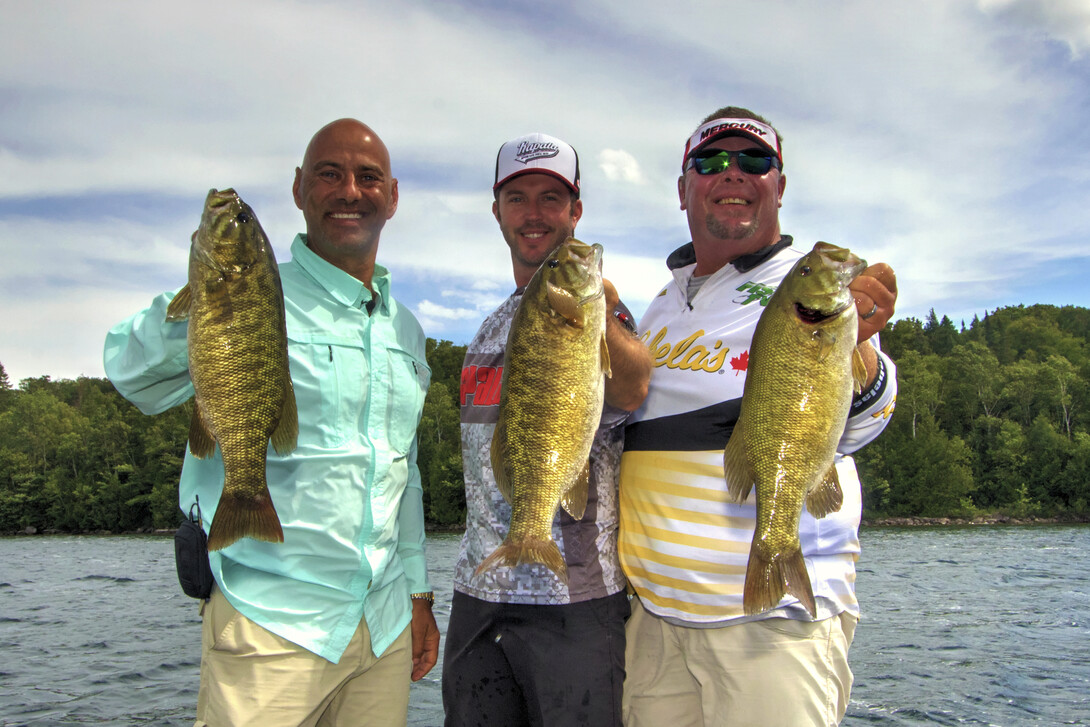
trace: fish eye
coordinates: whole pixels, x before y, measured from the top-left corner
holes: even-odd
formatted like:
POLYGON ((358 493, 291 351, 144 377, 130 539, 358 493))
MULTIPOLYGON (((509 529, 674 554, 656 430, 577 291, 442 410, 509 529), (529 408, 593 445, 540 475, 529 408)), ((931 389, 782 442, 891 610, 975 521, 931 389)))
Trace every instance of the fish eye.
POLYGON ((549 268, 556 268, 559 266, 559 262, 557 258, 553 258, 548 260, 547 264, 549 268))
POLYGON ((236 221, 241 224, 245 224, 251 221, 251 216, 247 212, 243 211, 236 216, 236 221))
POLYGON ((798 272, 800 276, 807 276, 813 271, 810 267, 805 265, 800 267, 798 272))

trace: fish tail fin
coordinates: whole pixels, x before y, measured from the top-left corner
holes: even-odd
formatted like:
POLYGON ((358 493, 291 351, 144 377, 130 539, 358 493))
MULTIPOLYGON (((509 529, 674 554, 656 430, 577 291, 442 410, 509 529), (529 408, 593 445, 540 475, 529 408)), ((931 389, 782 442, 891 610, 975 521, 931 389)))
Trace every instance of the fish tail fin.
POLYGON ((811 584, 800 549, 782 553, 778 558, 768 559, 757 549, 751 549, 743 593, 743 604, 745 615, 751 615, 761 613, 775 607, 786 593, 793 595, 806 607, 812 617, 816 617, 816 607, 811 584))
POLYGON ((283 532, 270 495, 267 491, 257 498, 242 497, 225 489, 218 504, 208 535, 208 551, 218 550, 228 546, 244 537, 270 542, 284 542, 283 532))
POLYGON ((808 492, 805 500, 807 510, 814 518, 822 518, 831 513, 839 511, 843 503, 843 493, 840 485, 837 471, 834 464, 832 464, 822 481, 808 492))
POLYGON ((483 561, 476 570, 474 575, 478 576, 490 568, 506 566, 513 567, 523 563, 537 562, 544 565, 554 572, 566 586, 568 582, 568 574, 566 565, 557 545, 552 539, 546 540, 527 540, 515 543, 505 542, 483 561))
POLYGON ((754 483, 754 474, 745 453, 744 446, 744 435, 741 418, 738 420, 724 450, 724 472, 729 495, 733 502, 740 504, 748 499, 754 483))

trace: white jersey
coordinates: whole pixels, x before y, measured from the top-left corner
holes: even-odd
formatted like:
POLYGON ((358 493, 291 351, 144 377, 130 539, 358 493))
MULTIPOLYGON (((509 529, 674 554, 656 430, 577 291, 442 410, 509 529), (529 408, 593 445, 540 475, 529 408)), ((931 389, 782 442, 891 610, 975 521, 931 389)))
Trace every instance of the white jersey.
MULTIPOLYGON (((754 328, 771 294, 804 251, 793 250, 786 235, 775 245, 735 261, 709 276, 690 303, 686 291, 696 262, 691 243, 677 250, 667 260, 675 279, 653 300, 639 326, 655 360, 649 394, 643 405, 628 419, 621 469, 621 511, 620 554, 623 569, 646 609, 669 620, 690 625, 718 626, 728 622, 780 616, 809 619, 807 611, 792 595, 785 596, 778 608, 750 618, 743 615, 742 595, 750 547, 755 527, 755 493, 741 506, 728 500, 723 468, 723 450, 738 417, 754 328)), ((804 509, 798 530, 817 606, 817 618, 827 618, 844 611, 860 614, 854 590, 862 493, 851 453, 878 436, 887 424, 896 397, 895 364, 879 350, 880 372, 873 385, 854 400, 836 463, 844 500, 841 510, 816 520, 804 509)))

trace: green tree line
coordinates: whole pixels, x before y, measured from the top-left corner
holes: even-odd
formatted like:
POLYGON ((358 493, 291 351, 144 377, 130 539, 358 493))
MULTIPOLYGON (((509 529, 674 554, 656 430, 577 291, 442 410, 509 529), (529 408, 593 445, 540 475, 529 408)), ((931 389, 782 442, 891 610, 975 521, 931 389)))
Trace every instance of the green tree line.
MULTIPOLYGON (((901 319, 882 332, 883 347, 898 364, 898 405, 884 434, 856 454, 863 485, 864 517, 968 517, 987 513, 1023 517, 1090 516, 1090 370, 1090 309, 1038 305, 1003 308, 959 328, 946 316, 901 319)), ((85 532, 173 528, 180 520, 176 490, 192 409, 190 403, 149 418, 119 396, 107 379, 52 380, 48 377, 24 379, 14 388, 0 364, 0 532, 42 531, 85 532)), ((420 425, 418 454, 427 519, 432 527, 461 527, 465 514, 459 430, 459 390, 465 347, 428 338, 427 355, 433 374, 420 425)))
POLYGON ((1015 517, 1069 517, 1084 519, 1090 512, 1090 360, 1087 344, 1090 331, 1090 310, 1071 306, 1034 305, 1003 308, 959 328, 945 315, 940 320, 932 309, 927 320, 901 319, 881 334, 883 347, 897 363, 899 387, 896 411, 883 435, 856 454, 863 488, 864 517, 902 516, 959 517, 999 514, 1015 517))
MULTIPOLYGON (((47 376, 22 380, 15 389, 0 363, 0 533, 25 532, 29 527, 42 532, 128 532, 175 528, 183 518, 177 502, 177 486, 192 413, 192 401, 152 417, 143 414, 119 395, 107 378, 85 378, 53 381, 47 376)), ((464 525, 465 505, 460 454, 459 393, 461 366, 466 347, 428 338, 426 355, 434 373, 421 420, 418 457, 425 494, 426 517, 434 528, 464 525)))

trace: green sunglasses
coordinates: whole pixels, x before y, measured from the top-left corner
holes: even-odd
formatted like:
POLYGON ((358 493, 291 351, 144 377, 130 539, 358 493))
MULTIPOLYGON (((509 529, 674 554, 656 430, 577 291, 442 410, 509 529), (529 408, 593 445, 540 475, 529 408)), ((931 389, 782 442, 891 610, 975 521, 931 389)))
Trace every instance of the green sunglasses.
POLYGON ((699 175, 711 175, 720 173, 727 170, 733 158, 737 160, 738 168, 747 174, 758 175, 765 175, 773 166, 778 170, 782 170, 782 163, 777 157, 756 149, 744 151, 718 151, 704 155, 694 155, 687 160, 683 171, 693 168, 699 175))

